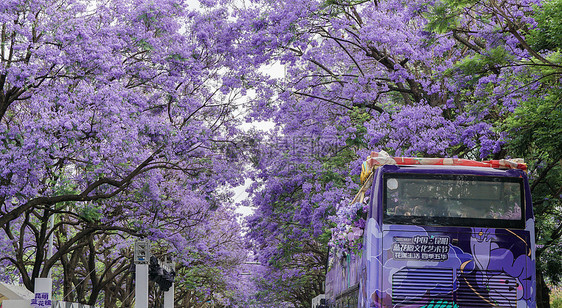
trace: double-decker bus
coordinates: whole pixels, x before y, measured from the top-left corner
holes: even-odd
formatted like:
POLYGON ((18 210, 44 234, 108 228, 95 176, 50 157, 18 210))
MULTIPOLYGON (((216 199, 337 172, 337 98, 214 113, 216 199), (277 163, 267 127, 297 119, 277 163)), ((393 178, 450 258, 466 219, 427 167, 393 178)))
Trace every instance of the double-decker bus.
POLYGON ((482 162, 461 159, 425 158, 398 158, 386 157, 374 152, 365 163, 367 171, 374 166, 370 176, 360 192, 369 209, 360 252, 354 256, 346 255, 336 250, 331 250, 329 270, 326 276, 326 300, 330 308, 404 307, 413 308, 536 307, 534 221, 530 192, 524 164, 501 160, 482 162), (378 166, 379 157, 387 161, 378 166))

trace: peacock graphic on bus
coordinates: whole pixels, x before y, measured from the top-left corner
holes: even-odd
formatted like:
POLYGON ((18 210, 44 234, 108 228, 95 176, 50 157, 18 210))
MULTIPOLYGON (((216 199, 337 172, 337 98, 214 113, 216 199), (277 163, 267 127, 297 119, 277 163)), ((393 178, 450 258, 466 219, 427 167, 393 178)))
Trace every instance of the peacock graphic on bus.
POLYGON ((481 162, 461 159, 443 158, 394 158, 383 152, 373 152, 364 163, 362 177, 364 184, 350 206, 338 210, 338 214, 349 222, 348 226, 333 230, 326 284, 326 302, 331 308, 366 307, 440 308, 489 307, 536 307, 535 292, 535 262, 534 219, 525 163, 516 161, 498 160, 481 162))

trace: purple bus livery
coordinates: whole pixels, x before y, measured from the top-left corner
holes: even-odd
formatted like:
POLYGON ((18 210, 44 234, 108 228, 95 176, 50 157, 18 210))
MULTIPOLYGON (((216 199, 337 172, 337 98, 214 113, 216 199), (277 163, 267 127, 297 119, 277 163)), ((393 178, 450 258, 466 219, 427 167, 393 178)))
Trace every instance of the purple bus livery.
POLYGON ((329 308, 399 308, 413 308, 536 307, 535 292, 535 255, 534 220, 530 192, 524 164, 505 160, 481 162, 459 159, 435 158, 394 158, 383 152, 373 152, 364 165, 364 185, 354 202, 368 209, 364 215, 365 225, 357 254, 347 253, 331 248, 326 282, 326 300, 329 308))

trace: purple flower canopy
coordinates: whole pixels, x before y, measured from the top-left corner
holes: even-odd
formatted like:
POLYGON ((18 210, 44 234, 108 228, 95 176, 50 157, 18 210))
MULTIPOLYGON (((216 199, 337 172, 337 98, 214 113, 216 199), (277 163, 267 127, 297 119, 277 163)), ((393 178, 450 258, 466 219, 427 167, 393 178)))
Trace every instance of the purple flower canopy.
POLYGON ((125 295, 133 244, 136 238, 145 237, 153 241, 153 253, 159 257, 172 257, 178 266, 177 277, 183 283, 197 271, 221 273, 212 280, 199 279, 192 295, 200 301, 209 300, 207 290, 218 290, 211 298, 226 303, 235 297, 232 290, 246 290, 237 284, 247 255, 228 188, 243 183, 244 166, 242 161, 232 159, 223 146, 237 135, 241 119, 236 115, 238 95, 230 90, 241 85, 232 67, 240 67, 235 44, 236 30, 226 18, 229 10, 224 6, 193 12, 186 1, 112 1, 87 3, 82 1, 10 1, 0 3, 1 50, 0 70, 0 280, 22 283, 32 290, 34 277, 46 277, 50 269, 64 299, 98 304, 107 299, 107 306, 128 305, 133 298, 125 295), (52 256, 46 253, 50 233, 54 235, 52 256), (72 292, 79 280, 87 288, 81 293, 72 292))
MULTIPOLYGON (((45 276, 60 260, 78 250, 87 233, 102 249, 119 248, 106 255, 96 254, 97 262, 126 264, 127 248, 135 236, 146 236, 158 243, 159 254, 175 256, 184 265, 195 265, 222 273, 221 280, 198 288, 197 300, 206 300, 212 287, 233 291, 249 248, 264 267, 248 287, 259 291, 281 289, 280 295, 264 296, 273 303, 290 301, 286 295, 300 288, 315 290, 323 283, 326 254, 332 228, 343 240, 356 241, 363 221, 347 206, 359 188, 358 179, 364 158, 373 150, 386 149, 395 156, 419 155, 478 158, 501 156, 509 136, 502 126, 507 117, 541 88, 541 79, 527 65, 548 57, 524 46, 525 30, 537 26, 533 18, 535 1, 507 0, 500 8, 485 2, 465 7, 445 7, 455 18, 439 25, 434 15, 443 3, 436 1, 363 1, 346 3, 313 0, 253 1, 243 8, 233 1, 200 1, 198 8, 183 0, 149 1, 139 0, 86 3, 78 1, 11 0, 0 3, 2 34, 0 75, 0 209, 2 278, 20 280, 31 289, 33 277, 45 276), (247 219, 246 230, 237 224, 228 187, 240 186, 246 176, 255 182, 249 189, 255 213, 247 219), (44 222, 55 216, 55 256, 40 255, 50 229, 44 222), (267 121, 276 125, 269 132, 241 130, 242 122, 267 121), (285 70, 282 78, 274 78, 259 68, 281 64, 285 70), (27 255, 36 255, 32 268, 14 266, 27 255), (68 238, 59 235, 70 227, 68 238)), ((80 269, 89 272, 87 263, 80 263, 80 269)), ((234 301, 234 297, 224 296, 221 301, 234 301)))
MULTIPOLYGON (((338 240, 352 242, 359 233, 354 227, 352 207, 347 208, 359 188, 358 179, 364 159, 373 150, 386 150, 395 156, 455 157, 474 159, 504 158, 508 136, 504 122, 521 103, 536 95, 541 81, 528 66, 529 62, 543 63, 523 44, 525 27, 536 25, 532 17, 538 1, 505 1, 500 8, 485 1, 474 5, 453 7, 441 2, 413 1, 405 2, 389 0, 350 3, 311 1, 257 1, 255 9, 242 15, 249 21, 245 38, 256 62, 265 58, 268 64, 277 61, 285 66, 285 75, 279 79, 264 77, 262 85, 254 88, 256 94, 248 120, 272 121, 278 124, 267 136, 260 135, 259 140, 267 140, 259 150, 255 174, 256 184, 249 189, 256 212, 248 221, 250 228, 248 235, 261 261, 271 265, 271 273, 286 271, 283 267, 300 268, 299 275, 308 275, 310 290, 323 280, 313 271, 311 258, 325 262, 326 248, 338 240), (441 5, 452 18, 441 23, 436 15, 441 5), (509 22, 522 27, 509 29, 509 22), (329 242, 333 230, 335 241, 329 242)), ((285 274, 275 283, 280 284, 290 281, 285 274)), ((304 286, 298 283, 293 290, 295 295, 304 286)), ((274 287, 265 285, 264 289, 274 292, 274 287)))

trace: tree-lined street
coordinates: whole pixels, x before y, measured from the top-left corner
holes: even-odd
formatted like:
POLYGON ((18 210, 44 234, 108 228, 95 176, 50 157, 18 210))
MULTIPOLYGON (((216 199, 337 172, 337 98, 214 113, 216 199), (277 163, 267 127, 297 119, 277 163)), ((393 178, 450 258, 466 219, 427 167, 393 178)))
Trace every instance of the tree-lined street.
MULTIPOLYGON (((361 165, 370 152, 383 150, 397 157, 450 157, 480 160, 520 157, 527 162, 536 219, 538 307, 549 307, 549 286, 559 286, 562 270, 561 246, 562 228, 562 0, 409 1, 383 0, 184 1, 180 0, 150 1, 7 0, 0 3, 0 281, 34 288, 34 278, 53 277, 53 299, 105 307, 134 307, 133 248, 139 238, 152 241, 152 255, 175 262, 175 307, 309 307, 313 298, 322 293, 333 232, 346 227, 344 213, 360 187, 361 165), (234 191, 247 181, 248 199, 237 200, 234 191), (252 212, 240 218, 240 206, 251 206, 252 212)), ((150 282, 150 306, 163 305, 163 291, 150 282)))

